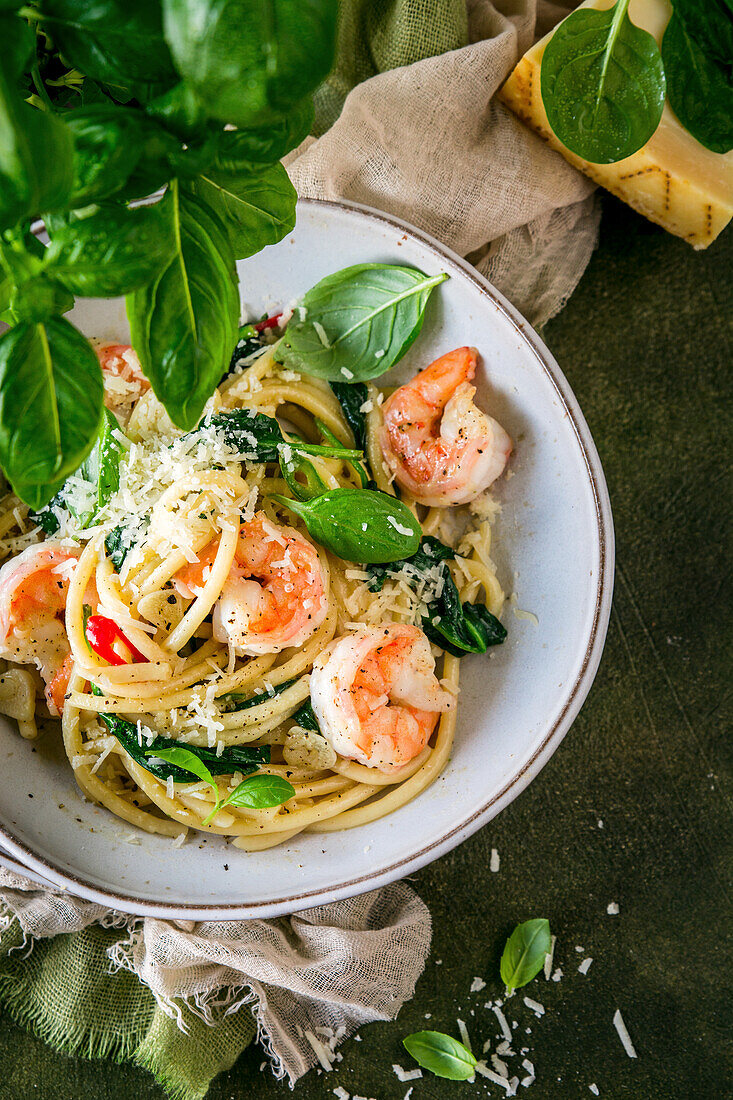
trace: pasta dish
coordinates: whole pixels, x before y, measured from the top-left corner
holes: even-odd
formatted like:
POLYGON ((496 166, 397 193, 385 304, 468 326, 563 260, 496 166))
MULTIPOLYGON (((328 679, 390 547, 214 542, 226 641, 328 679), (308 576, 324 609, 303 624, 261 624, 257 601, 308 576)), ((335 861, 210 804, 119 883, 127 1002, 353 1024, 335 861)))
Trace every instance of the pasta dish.
POLYGON ((0 516, 0 537, 7 560, 0 570, 0 655, 7 663, 0 677, 0 710, 16 719, 23 737, 35 738, 39 718, 60 717, 66 754, 82 793, 134 827, 183 840, 189 829, 229 837, 237 848, 261 851, 304 832, 330 832, 374 821, 411 800, 435 780, 447 763, 455 731, 461 659, 502 641, 506 633, 499 620, 504 597, 491 558, 491 521, 497 509, 486 490, 504 471, 513 444, 500 425, 474 402, 477 349, 465 347, 447 352, 398 389, 351 381, 331 382, 292 367, 280 353, 289 331, 282 315, 243 328, 230 368, 213 395, 198 427, 184 434, 171 423, 127 344, 97 346, 105 382, 105 418, 94 453, 42 511, 31 513, 8 492, 0 516))

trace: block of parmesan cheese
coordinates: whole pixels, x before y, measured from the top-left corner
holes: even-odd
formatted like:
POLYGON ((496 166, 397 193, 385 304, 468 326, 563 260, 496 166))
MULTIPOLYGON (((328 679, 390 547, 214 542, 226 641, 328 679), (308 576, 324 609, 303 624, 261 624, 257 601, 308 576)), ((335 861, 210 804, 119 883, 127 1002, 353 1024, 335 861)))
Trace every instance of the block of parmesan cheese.
MULTIPOLYGON (((678 122, 668 103, 664 107, 660 125, 647 144, 636 153, 614 164, 600 165, 584 161, 566 148, 550 130, 540 91, 540 66, 551 32, 524 55, 499 92, 500 99, 572 164, 645 216, 699 249, 707 247, 733 217, 733 152, 717 154, 705 148, 678 122)), ((672 11, 670 0, 630 0, 629 15, 633 23, 651 33, 660 44, 672 11)), ((610 8, 615 0, 587 0, 580 7, 610 8)))

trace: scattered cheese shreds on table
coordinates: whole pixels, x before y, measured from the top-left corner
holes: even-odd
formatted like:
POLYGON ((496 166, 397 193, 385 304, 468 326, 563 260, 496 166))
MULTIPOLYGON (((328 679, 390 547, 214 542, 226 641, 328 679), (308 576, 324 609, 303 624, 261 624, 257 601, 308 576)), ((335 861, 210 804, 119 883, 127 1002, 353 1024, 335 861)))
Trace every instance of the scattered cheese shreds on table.
POLYGON ((556 936, 552 934, 550 949, 545 958, 544 965, 544 976, 546 980, 550 980, 553 964, 556 941, 556 936))
POLYGON ((497 849, 493 847, 491 851, 490 862, 490 871, 495 873, 499 871, 500 867, 500 857, 497 849))
POLYGON ((529 1008, 539 1017, 545 1014, 545 1009, 543 1005, 527 996, 524 996, 523 1000, 525 1005, 529 1008))
POLYGON ((401 1066, 393 1063, 392 1068, 399 1081, 403 1083, 418 1079, 422 1077, 422 1070, 417 1068, 406 1070, 401 1066))
POLYGON ((626 1026, 623 1020, 620 1010, 617 1009, 613 1018, 613 1023, 626 1052, 629 1058, 637 1058, 637 1054, 626 1026))
POLYGON ((581 963, 578 968, 579 973, 586 976, 593 961, 592 957, 586 957, 581 963))
POLYGON ((618 915, 620 910, 619 909, 619 905, 615 902, 611 902, 607 907, 607 915, 618 915))

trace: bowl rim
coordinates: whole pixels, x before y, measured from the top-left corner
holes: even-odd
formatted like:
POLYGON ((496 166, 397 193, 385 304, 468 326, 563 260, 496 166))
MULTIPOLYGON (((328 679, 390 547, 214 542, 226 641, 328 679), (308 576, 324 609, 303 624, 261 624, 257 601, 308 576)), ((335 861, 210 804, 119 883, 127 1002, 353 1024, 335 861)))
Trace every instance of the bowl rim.
POLYGON ((520 794, 554 754, 580 710, 594 680, 600 662, 610 618, 614 571, 614 531, 610 499, 600 459, 589 429, 572 389, 551 353, 519 311, 469 263, 432 236, 400 218, 359 203, 341 199, 298 198, 298 207, 322 207, 340 211, 353 211, 378 224, 404 232, 437 254, 442 263, 455 269, 471 281, 511 324, 551 383, 571 425, 583 458, 594 501, 599 551, 599 562, 593 619, 581 667, 572 685, 565 690, 562 709, 529 760, 483 805, 436 840, 381 869, 330 886, 303 891, 270 901, 205 905, 145 900, 132 894, 99 888, 34 852, 0 821, 0 864, 17 874, 18 866, 12 858, 4 864, 2 848, 23 865, 41 886, 52 886, 101 905, 137 915, 190 920, 229 920, 280 916, 357 895, 401 879, 448 853, 494 818, 520 794))

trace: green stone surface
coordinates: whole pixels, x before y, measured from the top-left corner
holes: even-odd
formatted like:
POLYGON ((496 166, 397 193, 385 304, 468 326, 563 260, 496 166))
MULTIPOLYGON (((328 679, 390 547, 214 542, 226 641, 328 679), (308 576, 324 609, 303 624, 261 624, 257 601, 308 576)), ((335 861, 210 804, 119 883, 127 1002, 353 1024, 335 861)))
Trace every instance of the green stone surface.
MULTIPOLYGON (((726 445, 726 384, 730 381, 733 233, 700 254, 605 196, 600 246, 572 300, 544 334, 584 409, 606 471, 615 516, 618 566, 610 632, 598 677, 579 718, 546 769, 503 814, 466 843, 413 878, 434 917, 434 947, 414 999, 393 1023, 372 1025, 342 1046, 343 1060, 332 1074, 309 1073, 295 1088, 299 1100, 332 1097, 335 1086, 377 1100, 403 1100, 409 1085, 398 1083, 391 1064, 412 1065, 400 1041, 412 1031, 431 1027, 456 1034, 456 1017, 464 1018, 476 1048, 497 1035, 496 1020, 484 1002, 501 994, 497 968, 504 940, 518 921, 546 915, 558 939, 554 963, 564 971, 559 984, 539 978, 517 994, 506 1013, 519 1021, 516 1046, 528 1046, 537 1083, 518 1092, 533 1100, 587 1100, 592 1082, 605 1100, 724 1100, 733 1074, 726 1052, 731 1005, 730 812, 723 785, 730 776, 725 701, 731 646, 725 561, 731 448, 726 445), (611 1024, 615 1009, 621 1009, 639 1056, 628 1059, 611 1024), (547 1013, 539 1020, 522 1003, 523 992, 544 1004, 547 1013), (500 873, 488 872, 491 847, 501 852, 500 873), (488 983, 481 993, 468 993, 475 975, 488 983), (586 956, 594 958, 587 977, 577 971, 586 956), (606 915, 609 902, 618 902, 620 915, 606 915)), ((163 1093, 145 1072, 126 1066, 67 1059, 2 1018, 0 1025, 0 1100, 162 1100, 163 1093)), ((212 1085, 210 1100, 287 1098, 291 1091, 262 1069, 262 1050, 254 1047, 212 1085)), ((415 1082, 411 1100, 500 1096, 502 1090, 483 1081, 455 1083, 427 1077, 415 1082)))

